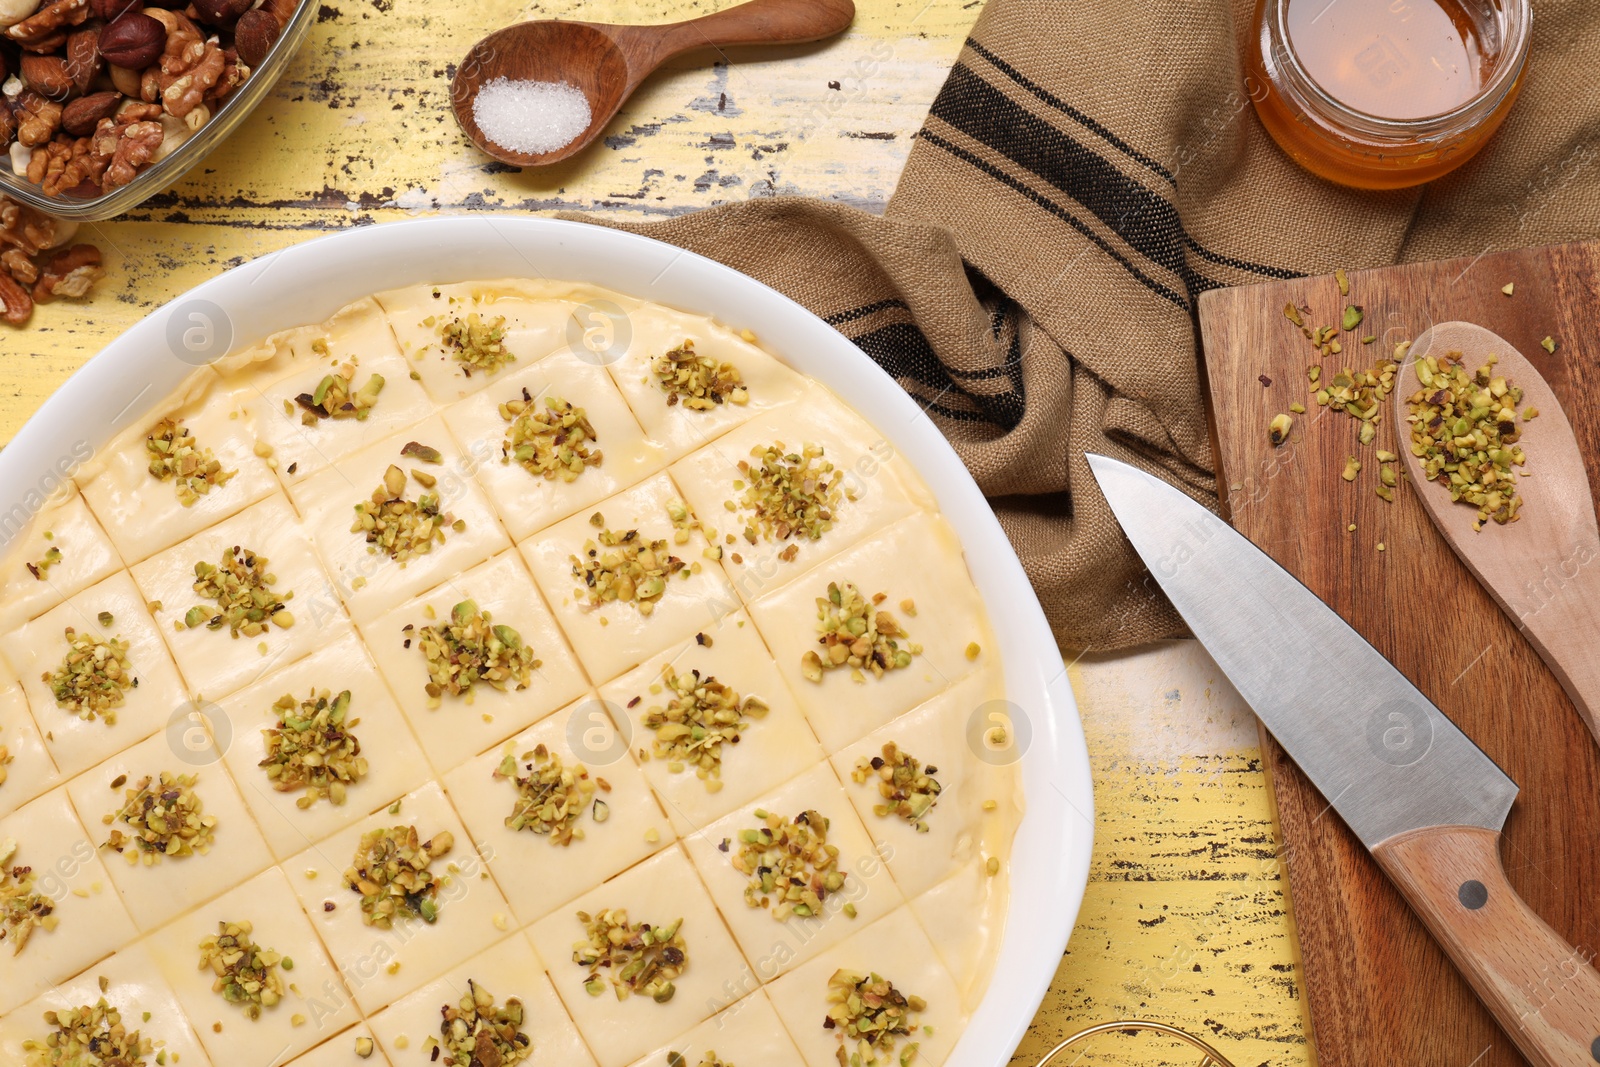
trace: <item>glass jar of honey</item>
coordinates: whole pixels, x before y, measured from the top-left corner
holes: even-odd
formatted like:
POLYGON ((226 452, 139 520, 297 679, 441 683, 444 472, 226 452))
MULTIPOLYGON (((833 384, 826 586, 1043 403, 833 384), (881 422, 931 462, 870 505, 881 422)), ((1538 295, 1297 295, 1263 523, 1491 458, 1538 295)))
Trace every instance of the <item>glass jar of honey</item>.
POLYGON ((1526 65, 1533 17, 1529 0, 1260 0, 1257 29, 1248 62, 1256 83, 1250 91, 1261 120, 1278 144, 1304 168, 1339 184, 1372 189, 1408 188, 1440 177, 1469 160, 1497 130, 1517 95, 1526 65))

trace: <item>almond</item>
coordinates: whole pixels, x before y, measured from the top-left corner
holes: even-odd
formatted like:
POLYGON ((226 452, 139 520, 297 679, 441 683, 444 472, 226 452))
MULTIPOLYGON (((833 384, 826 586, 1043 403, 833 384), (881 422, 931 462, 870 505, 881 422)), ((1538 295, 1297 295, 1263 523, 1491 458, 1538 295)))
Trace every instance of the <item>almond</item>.
POLYGON ((21 56, 19 68, 20 77, 26 85, 41 96, 58 101, 65 99, 74 92, 76 87, 66 61, 58 56, 26 53, 21 56))
POLYGON ((281 28, 276 18, 266 10, 257 9, 247 12, 238 19, 235 35, 235 47, 241 61, 252 69, 258 68, 264 60, 281 33, 281 28))
POLYGON ((121 103, 122 95, 115 91, 103 91, 74 100, 63 109, 62 126, 69 133, 75 136, 87 136, 93 132, 102 118, 113 117, 121 103))
POLYGON ((66 59, 68 72, 72 78, 79 94, 87 92, 90 84, 103 67, 103 61, 98 49, 99 27, 91 25, 74 31, 68 38, 66 45, 66 59))

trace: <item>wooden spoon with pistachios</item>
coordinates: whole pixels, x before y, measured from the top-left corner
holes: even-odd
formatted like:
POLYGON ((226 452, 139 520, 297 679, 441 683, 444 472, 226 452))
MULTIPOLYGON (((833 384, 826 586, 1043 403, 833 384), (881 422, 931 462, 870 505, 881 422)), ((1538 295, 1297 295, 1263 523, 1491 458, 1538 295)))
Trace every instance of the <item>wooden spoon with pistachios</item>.
MULTIPOLYGON (((1600 539, 1593 497, 1576 436, 1554 393, 1532 362, 1492 331, 1466 322, 1448 322, 1433 327, 1416 340, 1401 370, 1393 404, 1398 449, 1424 508, 1452 548, 1524 634, 1554 673, 1593 732, 1600 739, 1600 539), (1429 356, 1440 362, 1448 355, 1471 377, 1495 355, 1489 376, 1491 391, 1522 389, 1514 424, 1526 464, 1512 468, 1518 476, 1503 485, 1497 471, 1492 488, 1503 491, 1499 503, 1507 503, 1512 489, 1522 498, 1515 522, 1481 521, 1479 506, 1452 501, 1446 478, 1428 482, 1424 459, 1413 445, 1416 426, 1410 398, 1419 392, 1434 400, 1449 383, 1426 369, 1429 356)), ((1470 417, 1465 424, 1439 423, 1442 432, 1473 430, 1470 417)), ((1445 631, 1448 636, 1449 620, 1431 620, 1445 631)))

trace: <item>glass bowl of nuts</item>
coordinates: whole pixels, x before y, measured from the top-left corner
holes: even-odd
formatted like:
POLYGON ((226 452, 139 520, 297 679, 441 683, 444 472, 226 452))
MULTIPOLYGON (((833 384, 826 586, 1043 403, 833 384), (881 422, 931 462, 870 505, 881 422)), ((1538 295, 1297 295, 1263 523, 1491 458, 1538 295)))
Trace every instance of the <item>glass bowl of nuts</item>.
POLYGON ((304 39, 316 14, 309 0, 7 0, 0 0, 0 153, 0 193, 58 218, 98 220, 121 214, 176 181, 230 133, 267 94, 304 39))

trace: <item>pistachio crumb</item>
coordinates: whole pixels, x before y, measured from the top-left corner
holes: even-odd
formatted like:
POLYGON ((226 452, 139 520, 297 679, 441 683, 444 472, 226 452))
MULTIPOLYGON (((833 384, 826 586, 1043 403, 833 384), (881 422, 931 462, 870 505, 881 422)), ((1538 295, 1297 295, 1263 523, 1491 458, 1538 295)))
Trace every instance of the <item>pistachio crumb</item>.
POLYGON ((1501 289, 1501 291, 1505 296, 1510 297, 1514 295, 1514 283, 1506 283, 1501 289))
POLYGON ((553 845, 568 846, 575 840, 583 840, 586 834, 578 822, 587 808, 596 822, 605 822, 598 801, 592 801, 598 784, 580 761, 567 766, 559 753, 553 753, 541 742, 533 751, 523 753, 520 761, 508 752, 493 774, 494 778, 511 780, 518 795, 504 824, 513 831, 525 830, 547 836, 553 845))
POLYGON ((53 672, 43 673, 42 679, 49 687, 58 707, 89 722, 101 717, 108 725, 116 724, 116 709, 123 705, 126 691, 139 685, 128 657, 129 643, 118 635, 106 640, 91 632, 78 633, 72 626, 63 629, 68 648, 59 667, 53 672))
POLYGON ((1424 478, 1446 484, 1452 500, 1477 508, 1474 529, 1480 530, 1490 521, 1503 525, 1517 520, 1523 500, 1516 488, 1517 471, 1525 462, 1515 408, 1523 400, 1523 391, 1495 372, 1496 357, 1490 354, 1476 372, 1468 373, 1458 352, 1439 357, 1430 354, 1414 364, 1420 388, 1407 399, 1410 406, 1411 451, 1421 462, 1424 478))
MULTIPOLYGON (((325 689, 312 691, 307 698, 298 700, 291 694, 284 694, 269 709, 276 717, 276 725, 263 731, 266 755, 259 763, 274 790, 281 792, 305 791, 295 802, 298 808, 306 809, 322 798, 337 806, 345 802, 348 788, 365 777, 369 769, 368 760, 361 755, 361 743, 352 731, 360 719, 350 717, 351 692, 346 689, 335 696, 325 689)), ((307 877, 315 878, 316 871, 307 871, 307 877)))
POLYGON ((777 814, 758 809, 753 814, 763 825, 738 832, 739 849, 730 856, 732 866, 748 879, 743 895, 748 908, 769 908, 774 919, 781 922, 793 915, 804 917, 821 915, 826 897, 843 889, 847 877, 838 865, 839 849, 826 841, 830 820, 813 810, 804 811, 787 821, 777 814))
POLYGON ((381 552, 403 566, 415 557, 429 553, 435 546, 446 542, 446 528, 455 530, 457 521, 451 514, 442 511, 439 494, 423 491, 413 500, 404 496, 407 480, 406 472, 394 464, 386 469, 382 482, 368 499, 353 506, 357 517, 350 528, 351 532, 362 534, 373 551, 381 552))
POLYGON ((205 938, 200 944, 200 966, 211 970, 215 976, 212 989, 227 1001, 241 1006, 249 1019, 258 1019, 263 1008, 271 1008, 281 1001, 284 990, 278 968, 282 956, 270 949, 264 949, 252 940, 253 925, 249 922, 233 922, 219 921, 216 933, 205 938))
POLYGON ((600 996, 610 983, 619 1002, 635 994, 647 996, 657 1003, 667 1003, 676 993, 674 982, 687 968, 687 947, 681 933, 682 919, 658 926, 645 923, 630 923, 626 909, 609 909, 592 916, 584 912, 577 912, 579 921, 584 924, 586 938, 574 942, 573 961, 589 971, 583 987, 593 996, 600 996))
POLYGON ((636 530, 616 531, 606 527, 584 545, 582 557, 570 556, 572 575, 580 584, 576 594, 593 608, 615 601, 633 603, 642 615, 650 615, 666 590, 668 579, 686 568, 684 561, 671 554, 669 543, 665 539, 645 540, 636 530))
POLYGON ((916 1061, 918 1042, 908 1043, 898 1056, 893 1055, 900 1039, 911 1037, 921 1028, 917 1017, 928 1007, 920 997, 904 994, 889 980, 875 973, 863 974, 840 969, 828 979, 827 1010, 823 1023, 824 1028, 835 1032, 840 1042, 839 1060, 853 1067, 889 1067, 892 1063, 903 1067, 916 1061))
POLYGON ((174 481, 178 500, 185 507, 191 506, 214 488, 224 486, 238 471, 225 471, 210 449, 200 447, 180 419, 168 417, 157 423, 146 436, 145 445, 149 460, 147 468, 151 475, 161 481, 174 481))
POLYGON ((59 920, 54 914, 55 901, 38 890, 36 875, 32 866, 13 864, 19 846, 14 838, 0 839, 0 942, 9 942, 12 956, 20 955, 35 929, 54 930, 59 920))
POLYGON ((361 898, 360 906, 365 924, 385 929, 391 928, 396 919, 420 918, 430 925, 437 920, 439 910, 438 895, 442 880, 430 867, 432 861, 449 853, 453 849, 454 835, 448 830, 441 831, 428 840, 422 841, 415 826, 394 826, 370 831, 362 836, 350 868, 343 872, 343 883, 361 898))
POLYGON ((427 665, 428 681, 424 688, 430 698, 468 695, 480 681, 502 692, 525 689, 542 662, 513 627, 494 623, 491 615, 469 599, 453 605, 448 622, 423 626, 416 633, 416 644, 427 665))
POLYGON ((739 742, 740 735, 749 725, 750 719, 762 719, 769 710, 765 702, 754 696, 741 698, 739 694, 710 675, 702 676, 697 669, 680 675, 670 664, 663 668, 662 680, 669 697, 664 705, 651 705, 642 714, 643 725, 653 731, 652 754, 654 758, 669 760, 669 770, 681 771, 690 768, 711 787, 711 782, 720 778, 726 748, 739 742))
POLYGON ((818 641, 822 651, 808 651, 802 656, 801 669, 803 676, 813 682, 820 682, 826 670, 849 667, 853 681, 864 681, 862 669, 867 668, 879 679, 887 670, 909 668, 913 656, 921 653, 922 645, 907 641, 903 648, 899 640, 907 635, 892 614, 878 608, 887 595, 880 593, 868 600, 852 582, 829 582, 826 597, 817 597, 818 641))
POLYGON ((925 766, 913 756, 901 750, 894 741, 882 745, 880 756, 859 758, 851 776, 857 784, 876 778, 878 793, 885 803, 874 804, 873 812, 880 817, 896 816, 910 824, 919 832, 928 832, 925 817, 936 804, 942 789, 940 782, 933 776, 937 771, 937 767, 925 766))
POLYGON ((583 407, 576 407, 558 396, 546 396, 542 407, 524 389, 522 398, 499 404, 499 413, 508 424, 501 448, 503 464, 515 463, 534 476, 571 483, 591 467, 598 466, 603 462, 603 451, 597 447, 598 436, 583 407))
POLYGON ((1551 336, 1545 336, 1540 343, 1542 348, 1549 353, 1553 354, 1556 350, 1557 344, 1551 336))
POLYGON ((533 1054, 532 1039, 522 1030, 525 1020, 525 1010, 519 998, 511 997, 498 1007, 494 996, 474 980, 468 979, 466 991, 456 1003, 442 1006, 438 1040, 430 1039, 435 1059, 451 1067, 506 1067, 524 1061, 533 1054))
POLYGON ((470 378, 473 369, 479 369, 491 374, 517 359, 504 343, 506 333, 504 316, 498 316, 488 323, 477 312, 471 312, 465 318, 455 317, 447 319, 430 315, 422 325, 437 328, 441 345, 462 368, 464 374, 470 378))
POLYGON ((216 817, 204 813, 201 799, 194 789, 199 775, 161 771, 158 778, 147 775, 125 790, 123 806, 111 816, 113 823, 119 822, 128 827, 131 834, 114 828, 101 847, 122 854, 130 864, 154 865, 164 858, 175 859, 209 852, 215 837, 216 817))
POLYGON ((749 399, 748 391, 737 368, 726 362, 720 362, 710 357, 696 354, 693 340, 686 338, 679 346, 666 352, 651 363, 652 373, 666 397, 667 406, 681 405, 691 410, 706 411, 724 403, 745 404, 749 399))

